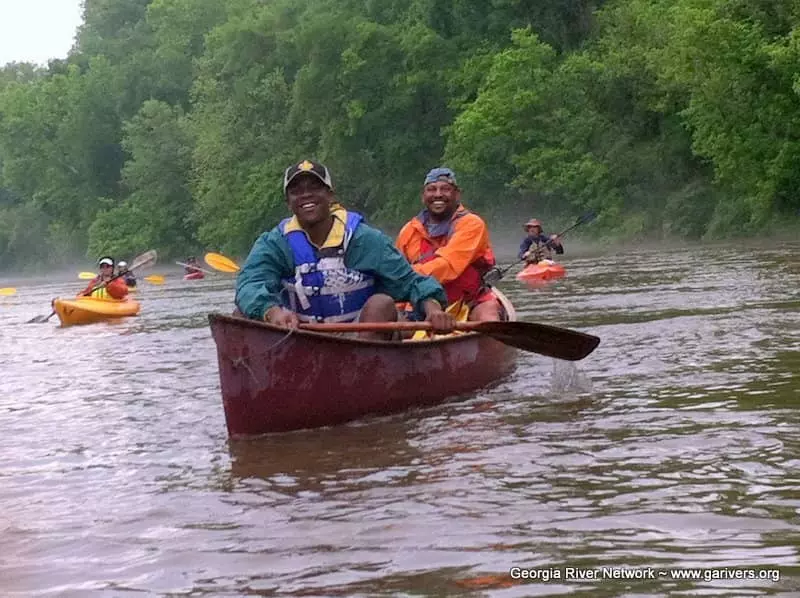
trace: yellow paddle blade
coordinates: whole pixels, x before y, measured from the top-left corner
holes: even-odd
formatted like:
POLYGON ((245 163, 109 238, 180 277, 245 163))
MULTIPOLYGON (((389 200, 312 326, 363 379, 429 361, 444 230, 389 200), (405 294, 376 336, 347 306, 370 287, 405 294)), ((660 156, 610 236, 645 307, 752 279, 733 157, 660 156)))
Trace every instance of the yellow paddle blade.
POLYGON ((144 280, 151 283, 156 284, 164 284, 165 280, 164 276, 160 275, 150 275, 145 277, 144 276, 144 280))
POLYGON ((96 277, 98 275, 92 272, 81 272, 78 274, 78 278, 84 280, 90 280, 96 277))
POLYGON ((213 268, 220 271, 230 273, 234 273, 240 270, 240 268, 232 259, 220 254, 212 252, 205 254, 204 259, 207 264, 213 268))
MULTIPOLYGON (((457 322, 465 322, 468 320, 469 312, 469 307, 461 300, 449 305, 445 310, 445 312, 453 315, 457 322)), ((423 340, 428 338, 428 332, 423 330, 417 330, 410 340, 423 340)))
POLYGON ((450 314, 454 315, 457 322, 464 322, 468 320, 469 312, 469 307, 461 300, 457 302, 448 306, 448 307, 445 311, 450 314))
POLYGON ((8 287, 6 288, 0 288, 0 295, 4 296, 8 296, 16 294, 17 290, 16 288, 8 287))

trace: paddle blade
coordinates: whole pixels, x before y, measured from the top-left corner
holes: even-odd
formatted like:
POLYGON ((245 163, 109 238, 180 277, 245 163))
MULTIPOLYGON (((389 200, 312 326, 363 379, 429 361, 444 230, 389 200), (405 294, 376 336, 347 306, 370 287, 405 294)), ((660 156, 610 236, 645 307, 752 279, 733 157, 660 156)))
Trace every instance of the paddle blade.
POLYGON ((46 315, 37 316, 27 321, 27 323, 45 323, 56 313, 54 309, 49 315, 45 316, 46 315))
POLYGON ((8 287, 6 288, 0 288, 0 296, 8 296, 16 294, 17 290, 16 288, 8 287))
POLYGON ((150 275, 145 277, 144 276, 144 280, 150 283, 157 284, 164 284, 165 280, 164 276, 160 275, 150 275))
POLYGON ((233 273, 237 272, 241 269, 234 261, 227 257, 217 253, 209 252, 204 257, 205 262, 211 267, 217 270, 228 273, 233 273))
POLYGON ((92 272, 81 272, 78 274, 78 278, 82 280, 90 280, 96 277, 98 275, 92 272))
POLYGON ((129 268, 131 270, 149 267, 155 264, 157 260, 157 252, 154 250, 150 250, 135 258, 129 268))
POLYGON ((482 279, 485 285, 489 286, 493 286, 497 284, 503 277, 506 271, 515 265, 520 262, 516 262, 504 269, 501 269, 496 266, 493 267, 489 270, 483 275, 482 279))
POLYGON ((584 358, 594 351, 601 341, 599 337, 574 330, 537 323, 514 321, 510 322, 498 321, 469 322, 470 329, 490 336, 499 341, 523 350, 558 359, 570 361, 577 361, 584 358))

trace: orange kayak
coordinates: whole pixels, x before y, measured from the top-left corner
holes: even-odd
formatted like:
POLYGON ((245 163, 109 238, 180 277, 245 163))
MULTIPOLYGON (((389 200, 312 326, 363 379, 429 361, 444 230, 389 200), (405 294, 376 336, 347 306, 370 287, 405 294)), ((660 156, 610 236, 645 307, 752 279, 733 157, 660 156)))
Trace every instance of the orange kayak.
POLYGON ((123 300, 88 297, 78 297, 66 299, 59 298, 54 301, 53 306, 60 320, 63 327, 74 325, 87 324, 136 315, 140 312, 140 304, 136 301, 128 298, 123 300))
POLYGON ((563 277, 566 273, 565 267, 551 260, 543 260, 535 264, 529 264, 517 274, 516 278, 521 281, 525 282, 549 280, 563 277))

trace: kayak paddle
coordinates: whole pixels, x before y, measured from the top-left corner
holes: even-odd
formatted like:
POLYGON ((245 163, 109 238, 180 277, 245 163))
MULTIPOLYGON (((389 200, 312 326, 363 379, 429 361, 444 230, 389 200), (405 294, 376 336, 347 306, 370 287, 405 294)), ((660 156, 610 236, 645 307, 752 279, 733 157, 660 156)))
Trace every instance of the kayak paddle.
MULTIPOLYGON (((130 271, 141 268, 152 266, 157 260, 157 252, 154 250, 150 250, 136 257, 129 268, 130 271)), ((48 321, 56 313, 54 308, 48 316, 37 316, 28 321, 27 323, 43 323, 48 321)), ((82 296, 90 295, 95 290, 124 275, 124 273, 112 276, 109 280, 94 287, 87 293, 82 296)))
MULTIPOLYGON (((165 280, 164 276, 160 275, 151 275, 144 277, 145 281, 155 284, 164 284, 165 280)), ((90 272, 80 272, 78 276, 79 279, 88 280, 95 278, 97 274, 90 272)))
MULTIPOLYGON (((456 322, 455 330, 485 334, 500 342, 523 350, 558 359, 570 361, 578 361, 589 355, 600 343, 599 337, 578 331, 539 323, 516 321, 473 321, 473 322, 456 322)), ((430 322, 356 322, 354 323, 300 324, 299 329, 308 331, 332 333, 337 332, 380 332, 418 330, 433 330, 430 322)))
POLYGON ((216 253, 210 252, 205 254, 204 259, 208 265, 217 270, 228 273, 234 273, 239 271, 240 267, 231 259, 223 255, 216 253))

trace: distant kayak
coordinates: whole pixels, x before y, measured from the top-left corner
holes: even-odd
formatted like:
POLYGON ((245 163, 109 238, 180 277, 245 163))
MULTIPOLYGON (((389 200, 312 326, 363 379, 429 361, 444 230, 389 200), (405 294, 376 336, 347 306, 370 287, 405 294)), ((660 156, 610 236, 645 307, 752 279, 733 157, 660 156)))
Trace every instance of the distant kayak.
POLYGON ((119 300, 115 299, 105 299, 93 297, 77 297, 68 299, 57 298, 54 302, 53 307, 63 326, 80 325, 137 315, 140 310, 140 305, 137 301, 130 299, 119 300))
POLYGON ((192 273, 184 275, 184 280, 199 280, 204 278, 205 274, 201 271, 197 271, 192 273))
POLYGON ((529 264, 517 274, 516 279, 525 282, 540 281, 556 279, 565 276, 566 272, 565 268, 561 265, 551 260, 543 260, 535 264, 529 264))

